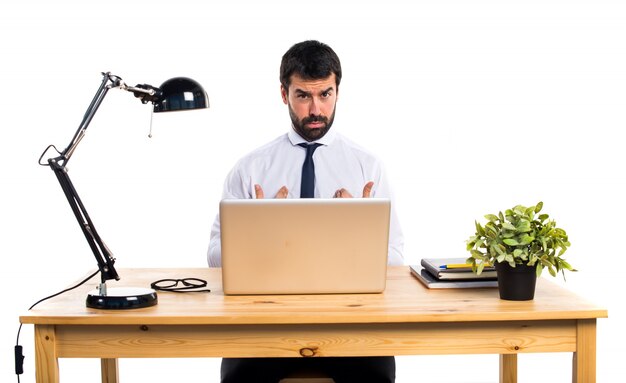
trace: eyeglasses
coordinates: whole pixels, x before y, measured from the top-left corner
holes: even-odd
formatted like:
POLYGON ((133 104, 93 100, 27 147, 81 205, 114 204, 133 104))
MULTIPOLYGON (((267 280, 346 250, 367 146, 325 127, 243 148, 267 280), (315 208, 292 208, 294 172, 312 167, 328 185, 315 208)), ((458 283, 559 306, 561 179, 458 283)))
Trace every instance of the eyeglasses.
POLYGON ((151 288, 158 291, 177 292, 181 293, 188 292, 210 292, 210 289, 204 289, 207 285, 207 281, 197 278, 185 278, 181 279, 162 279, 151 283, 151 288))

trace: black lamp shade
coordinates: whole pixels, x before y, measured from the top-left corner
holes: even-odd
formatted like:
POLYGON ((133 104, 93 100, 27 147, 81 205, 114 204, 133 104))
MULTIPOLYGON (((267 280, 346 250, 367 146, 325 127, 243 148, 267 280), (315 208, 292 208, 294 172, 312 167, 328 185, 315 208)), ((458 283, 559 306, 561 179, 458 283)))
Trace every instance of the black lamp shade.
POLYGON ((207 94, 200 84, 190 78, 180 77, 176 77, 164 82, 160 87, 162 93, 158 100, 154 104, 154 113, 176 111, 205 108, 209 108, 209 102, 207 94))

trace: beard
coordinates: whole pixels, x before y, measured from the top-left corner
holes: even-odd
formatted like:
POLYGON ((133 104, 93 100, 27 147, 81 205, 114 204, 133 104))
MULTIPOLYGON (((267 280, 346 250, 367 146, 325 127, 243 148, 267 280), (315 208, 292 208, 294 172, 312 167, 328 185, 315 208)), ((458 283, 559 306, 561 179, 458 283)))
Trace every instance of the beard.
POLYGON ((318 116, 312 115, 306 117, 300 120, 295 114, 290 104, 289 107, 289 113, 294 129, 301 137, 310 142, 322 138, 330 129, 334 121, 335 113, 335 108, 330 117, 319 115, 318 116), (319 128, 307 128, 306 125, 314 122, 320 122, 324 124, 319 128))

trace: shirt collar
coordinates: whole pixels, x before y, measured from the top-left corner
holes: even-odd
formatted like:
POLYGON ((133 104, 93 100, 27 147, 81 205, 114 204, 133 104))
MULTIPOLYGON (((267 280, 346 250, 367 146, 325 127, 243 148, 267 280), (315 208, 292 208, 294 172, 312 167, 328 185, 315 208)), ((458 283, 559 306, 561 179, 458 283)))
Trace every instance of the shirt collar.
MULTIPOLYGON (((334 140, 336 136, 335 130, 331 128, 323 137, 318 140, 311 142, 310 143, 318 143, 327 146, 331 144, 334 140)), ((293 146, 303 143, 309 143, 309 142, 300 136, 292 127, 288 133, 288 137, 293 146)))

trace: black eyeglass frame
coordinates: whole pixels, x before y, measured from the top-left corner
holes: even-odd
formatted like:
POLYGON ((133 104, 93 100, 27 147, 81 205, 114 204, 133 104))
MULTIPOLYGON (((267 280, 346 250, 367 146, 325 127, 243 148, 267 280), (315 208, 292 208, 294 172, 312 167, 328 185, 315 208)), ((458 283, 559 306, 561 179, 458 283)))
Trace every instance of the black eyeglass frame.
POLYGON ((151 288, 158 291, 173 292, 183 293, 186 292, 210 292, 210 289, 204 289, 207 285, 207 281, 197 278, 190 277, 192 278, 185 278, 179 279, 171 278, 167 278, 155 281, 151 283, 151 288), (180 283, 184 286, 178 287, 180 283))

